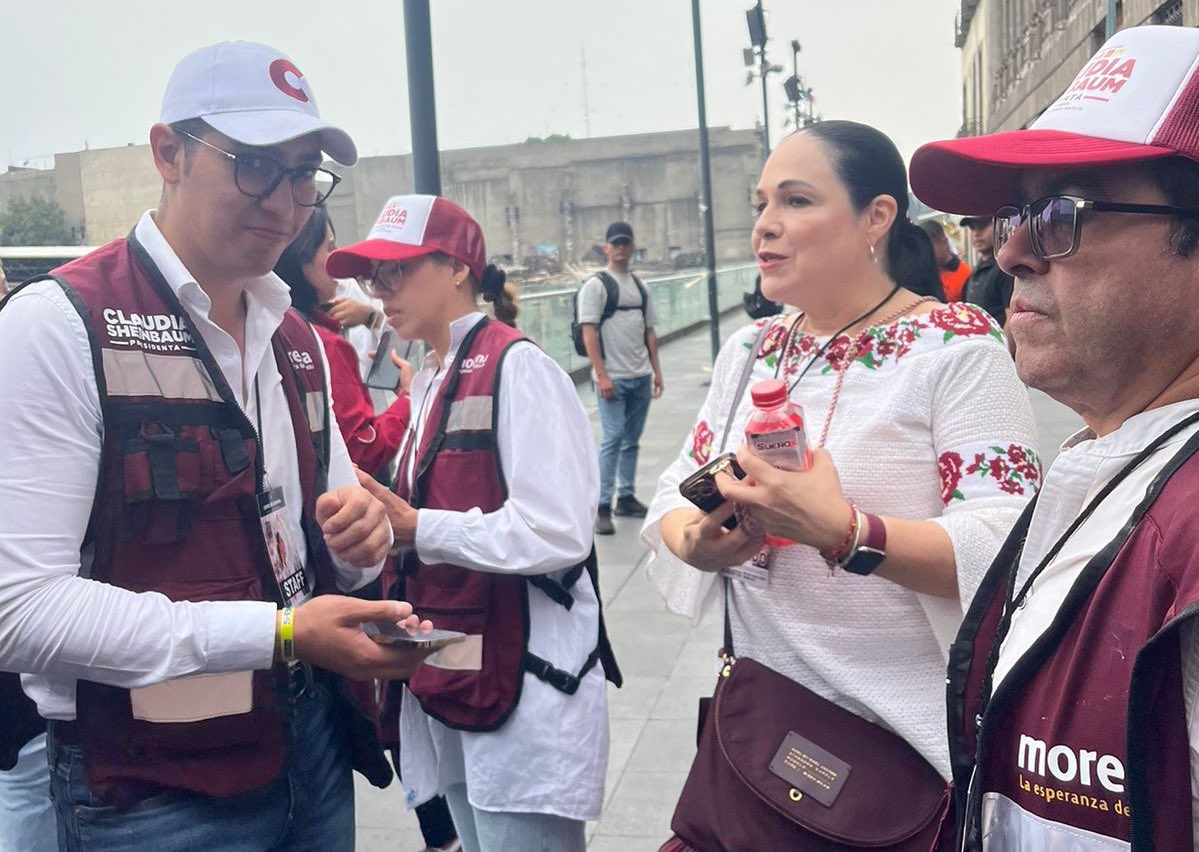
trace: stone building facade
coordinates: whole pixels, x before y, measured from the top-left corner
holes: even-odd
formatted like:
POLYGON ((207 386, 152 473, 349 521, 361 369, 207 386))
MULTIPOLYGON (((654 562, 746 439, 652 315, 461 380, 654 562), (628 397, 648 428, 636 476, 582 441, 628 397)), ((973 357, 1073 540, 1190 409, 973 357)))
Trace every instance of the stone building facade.
MULTIPOLYGON (((444 151, 441 156, 443 194, 463 205, 482 223, 492 257, 518 266, 530 258, 545 258, 566 266, 592 264, 608 223, 621 218, 632 222, 645 263, 684 261, 704 251, 699 189, 698 140, 694 130, 546 142, 444 151)), ((0 175, 0 210, 15 196, 40 195, 57 199, 82 243, 97 245, 126 234, 143 211, 156 205, 162 188, 147 145, 56 154, 54 169, 16 169, 0 175)), ((755 131, 720 128, 710 129, 716 256, 722 262, 748 257, 752 194, 763 158, 755 131)), ((342 243, 365 236, 387 197, 413 191, 412 155, 364 157, 353 169, 339 169, 345 180, 330 199, 329 210, 342 243)))
MULTIPOLYGON (((1106 40, 1107 0, 961 0, 955 39, 962 52, 963 121, 960 136, 1026 128, 1064 91, 1087 60, 1106 40)), ((1199 26, 1199 0, 1120 0, 1116 4, 1116 29, 1147 24, 1199 26)))

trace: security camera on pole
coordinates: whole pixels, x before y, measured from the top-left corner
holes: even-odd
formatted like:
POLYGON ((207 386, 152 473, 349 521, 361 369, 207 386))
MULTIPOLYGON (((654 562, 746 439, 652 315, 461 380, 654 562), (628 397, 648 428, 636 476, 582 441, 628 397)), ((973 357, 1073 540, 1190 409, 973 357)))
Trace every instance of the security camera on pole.
POLYGON ((792 40, 791 44, 793 55, 793 75, 783 82, 784 88, 787 98, 793 109, 793 128, 798 129, 809 126, 818 120, 813 114, 813 104, 814 96, 811 88, 806 85, 804 78, 798 74, 798 57, 801 47, 798 40, 792 40), (802 115, 800 105, 803 101, 807 102, 807 116, 802 115))

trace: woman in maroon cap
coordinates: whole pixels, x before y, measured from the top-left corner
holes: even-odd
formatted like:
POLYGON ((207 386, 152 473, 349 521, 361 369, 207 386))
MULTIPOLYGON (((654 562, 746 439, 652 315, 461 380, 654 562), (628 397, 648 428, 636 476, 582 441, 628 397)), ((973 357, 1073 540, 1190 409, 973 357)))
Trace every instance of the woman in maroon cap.
POLYGON ((404 686, 400 724, 401 772, 410 805, 446 794, 465 852, 517 849, 584 850, 584 822, 600 816, 608 751, 605 673, 619 681, 604 635, 594 571, 592 524, 597 505, 598 469, 591 427, 570 378, 551 358, 509 326, 516 308, 503 272, 487 263, 482 229, 463 209, 441 197, 415 195, 389 199, 367 240, 331 254, 327 268, 335 277, 369 275, 392 326, 402 338, 424 340, 432 350, 411 386, 414 417, 401 449, 396 495, 364 480, 388 507, 397 546, 401 593, 421 611, 436 612, 437 626, 466 633, 466 641, 442 649, 404 686), (498 323, 478 310, 479 296, 494 305, 498 323))

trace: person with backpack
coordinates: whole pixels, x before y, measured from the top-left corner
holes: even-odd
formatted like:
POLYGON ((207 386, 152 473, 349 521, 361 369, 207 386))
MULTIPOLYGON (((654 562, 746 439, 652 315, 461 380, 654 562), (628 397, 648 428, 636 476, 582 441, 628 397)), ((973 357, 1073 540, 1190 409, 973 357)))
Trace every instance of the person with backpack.
POLYGON ((576 350, 580 336, 585 354, 591 362, 602 430, 600 446, 600 499, 595 524, 595 533, 609 536, 615 532, 611 514, 639 518, 645 517, 648 508, 635 497, 635 478, 640 436, 644 428, 651 398, 660 398, 664 387, 658 355, 653 305, 648 290, 629 268, 636 247, 631 226, 623 221, 608 226, 604 249, 609 265, 582 285, 578 291, 576 309, 576 350))

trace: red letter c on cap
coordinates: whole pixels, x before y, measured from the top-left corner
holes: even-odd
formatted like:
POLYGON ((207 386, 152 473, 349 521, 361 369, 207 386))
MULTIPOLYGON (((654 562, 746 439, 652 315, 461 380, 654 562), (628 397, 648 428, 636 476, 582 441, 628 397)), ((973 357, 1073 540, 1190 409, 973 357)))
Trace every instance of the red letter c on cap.
POLYGON ((301 89, 294 85, 285 76, 290 73, 298 80, 303 79, 303 74, 291 61, 284 59, 277 59, 269 65, 269 74, 272 81, 279 90, 290 97, 302 102, 308 102, 310 97, 301 89))

